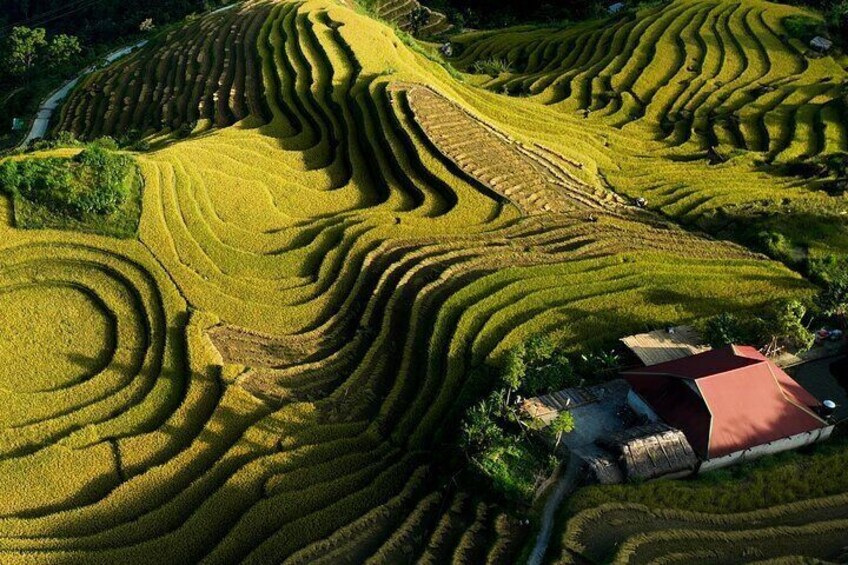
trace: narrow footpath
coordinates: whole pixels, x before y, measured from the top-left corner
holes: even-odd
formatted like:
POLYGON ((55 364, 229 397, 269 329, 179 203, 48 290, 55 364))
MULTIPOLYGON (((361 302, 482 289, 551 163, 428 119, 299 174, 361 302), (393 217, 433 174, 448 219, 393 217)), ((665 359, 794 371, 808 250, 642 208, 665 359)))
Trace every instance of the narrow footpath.
POLYGON ((533 549, 528 559, 528 565, 540 565, 547 550, 552 533, 557 510, 565 497, 573 491, 577 485, 581 463, 581 458, 572 455, 569 459, 566 469, 554 490, 546 501, 541 518, 541 526, 533 549))

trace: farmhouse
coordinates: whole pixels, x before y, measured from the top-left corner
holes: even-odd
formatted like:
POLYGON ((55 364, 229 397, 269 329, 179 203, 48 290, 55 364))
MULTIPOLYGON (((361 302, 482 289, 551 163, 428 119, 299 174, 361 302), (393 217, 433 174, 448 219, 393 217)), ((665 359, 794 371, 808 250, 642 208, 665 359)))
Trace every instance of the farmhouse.
POLYGON ((569 389, 524 401, 521 406, 525 416, 543 426, 548 425, 561 411, 570 411, 576 429, 562 439, 562 447, 581 459, 596 481, 603 483, 683 477, 822 441, 831 435, 834 425, 828 418, 828 408, 770 360, 751 346, 733 346, 709 350, 691 328, 679 327, 629 337, 623 340, 646 365, 622 372, 620 379, 586 388, 569 389))
POLYGON ((608 14, 617 14, 624 10, 626 6, 624 2, 617 2, 607 7, 608 14))
POLYGON ((622 373, 634 392, 667 424, 683 432, 700 460, 699 471, 705 471, 737 463, 760 456, 796 448, 827 439, 833 431, 833 425, 824 418, 824 405, 755 348, 747 346, 730 346, 622 373))

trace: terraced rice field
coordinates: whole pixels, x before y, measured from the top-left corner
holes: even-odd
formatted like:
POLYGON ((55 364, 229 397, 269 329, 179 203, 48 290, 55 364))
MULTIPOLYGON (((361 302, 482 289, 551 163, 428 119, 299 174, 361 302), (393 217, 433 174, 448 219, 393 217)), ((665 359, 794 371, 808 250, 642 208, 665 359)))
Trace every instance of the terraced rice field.
POLYGON ((609 19, 553 28, 525 27, 494 31, 471 32, 452 38, 457 55, 451 62, 460 69, 473 72, 477 63, 496 60, 510 68, 495 78, 478 74, 474 80, 493 92, 508 93, 538 111, 540 105, 552 111, 564 131, 574 132, 575 122, 583 124, 573 140, 596 136, 594 143, 604 150, 588 149, 581 162, 593 162, 604 181, 619 194, 647 199, 652 209, 723 235, 764 217, 783 218, 772 223, 791 240, 796 240, 801 255, 841 254, 848 243, 848 208, 843 197, 830 195, 808 179, 770 173, 772 166, 848 151, 848 58, 844 55, 814 56, 807 45, 790 35, 786 28, 787 17, 821 17, 793 7, 756 0, 682 0, 609 19))
POLYGON ((798 9, 766 2, 723 0, 678 0, 670 5, 640 11, 638 15, 569 27, 561 30, 541 29, 472 33, 457 39, 463 50, 457 65, 470 69, 475 61, 490 59, 505 60, 512 70, 488 82, 487 88, 534 95, 541 102, 622 128, 677 146, 741 148, 765 153, 769 159, 784 160, 848 150, 848 60, 843 56, 811 57, 808 45, 790 36, 784 25, 785 18, 805 14, 798 9))
POLYGON ((437 465, 459 413, 487 383, 475 382, 471 368, 498 360, 504 350, 538 332, 549 332, 567 348, 583 348, 649 326, 681 322, 812 292, 797 274, 741 247, 685 231, 611 193, 596 166, 604 151, 598 133, 552 119, 557 113, 529 101, 505 99, 454 80, 444 69, 408 48, 389 27, 329 0, 249 2, 231 12, 211 15, 87 79, 64 107, 59 128, 93 136, 133 128, 153 134, 157 149, 137 156, 145 182, 139 239, 128 241, 53 231, 15 230, 9 201, 0 201, 0 298, 4 325, 16 338, 0 345, 0 483, 15 486, 0 493, 0 563, 307 562, 513 562, 526 533, 499 507, 455 491, 437 465), (176 142, 167 133, 195 120, 203 122, 196 136, 176 142), (474 153, 462 149, 461 132, 480 146, 474 153))
POLYGON ((372 0, 364 4, 370 4, 376 16, 387 22, 397 25, 399 29, 409 32, 412 28, 411 16, 417 10, 423 9, 427 15, 427 19, 416 32, 419 37, 430 37, 443 35, 451 30, 452 26, 444 14, 431 10, 423 5, 417 0, 372 0))
POLYGON ((747 562, 789 557, 795 560, 825 559, 837 562, 844 558, 848 547, 845 536, 848 519, 848 499, 843 495, 772 507, 765 510, 735 514, 707 514, 674 510, 652 510, 641 505, 609 504, 581 512, 570 521, 564 540, 564 550, 559 561, 563 563, 581 562, 580 557, 595 562, 632 563, 649 563, 661 559, 663 563, 687 563, 700 562, 723 563, 747 562))

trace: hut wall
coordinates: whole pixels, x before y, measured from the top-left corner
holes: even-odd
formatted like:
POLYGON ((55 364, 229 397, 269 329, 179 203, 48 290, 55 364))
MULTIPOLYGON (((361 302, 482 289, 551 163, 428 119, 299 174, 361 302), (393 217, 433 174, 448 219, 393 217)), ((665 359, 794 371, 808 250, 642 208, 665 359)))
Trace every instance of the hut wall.
POLYGON ((732 453, 725 456, 706 460, 701 463, 698 472, 700 473, 749 461, 765 455, 774 454, 798 448, 828 439, 832 433, 834 425, 826 427, 781 439, 745 450, 732 453))

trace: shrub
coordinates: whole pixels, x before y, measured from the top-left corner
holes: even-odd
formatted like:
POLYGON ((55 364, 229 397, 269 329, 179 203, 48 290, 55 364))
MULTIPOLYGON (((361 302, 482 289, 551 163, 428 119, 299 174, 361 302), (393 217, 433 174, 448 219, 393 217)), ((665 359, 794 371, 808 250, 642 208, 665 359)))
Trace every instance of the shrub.
POLYGON ((703 337, 707 344, 713 347, 722 347, 733 344, 749 343, 753 342, 754 334, 749 327, 746 326, 745 322, 732 313, 723 313, 707 320, 703 328, 702 333, 703 337))
POLYGON ((179 139, 183 139, 189 137, 197 126, 197 121, 193 121, 182 124, 178 129, 175 136, 179 139))
POLYGON ((788 34, 792 37, 797 38, 806 43, 824 32, 824 27, 821 21, 812 18, 807 16, 799 15, 793 15, 784 19, 782 23, 788 34))
POLYGON ((111 152, 98 145, 91 145, 72 159, 58 158, 32 158, 17 162, 7 161, 0 165, 0 189, 10 194, 44 206, 56 213, 77 217, 87 214, 108 215, 119 208, 128 195, 132 171, 132 162, 129 157, 111 152))

